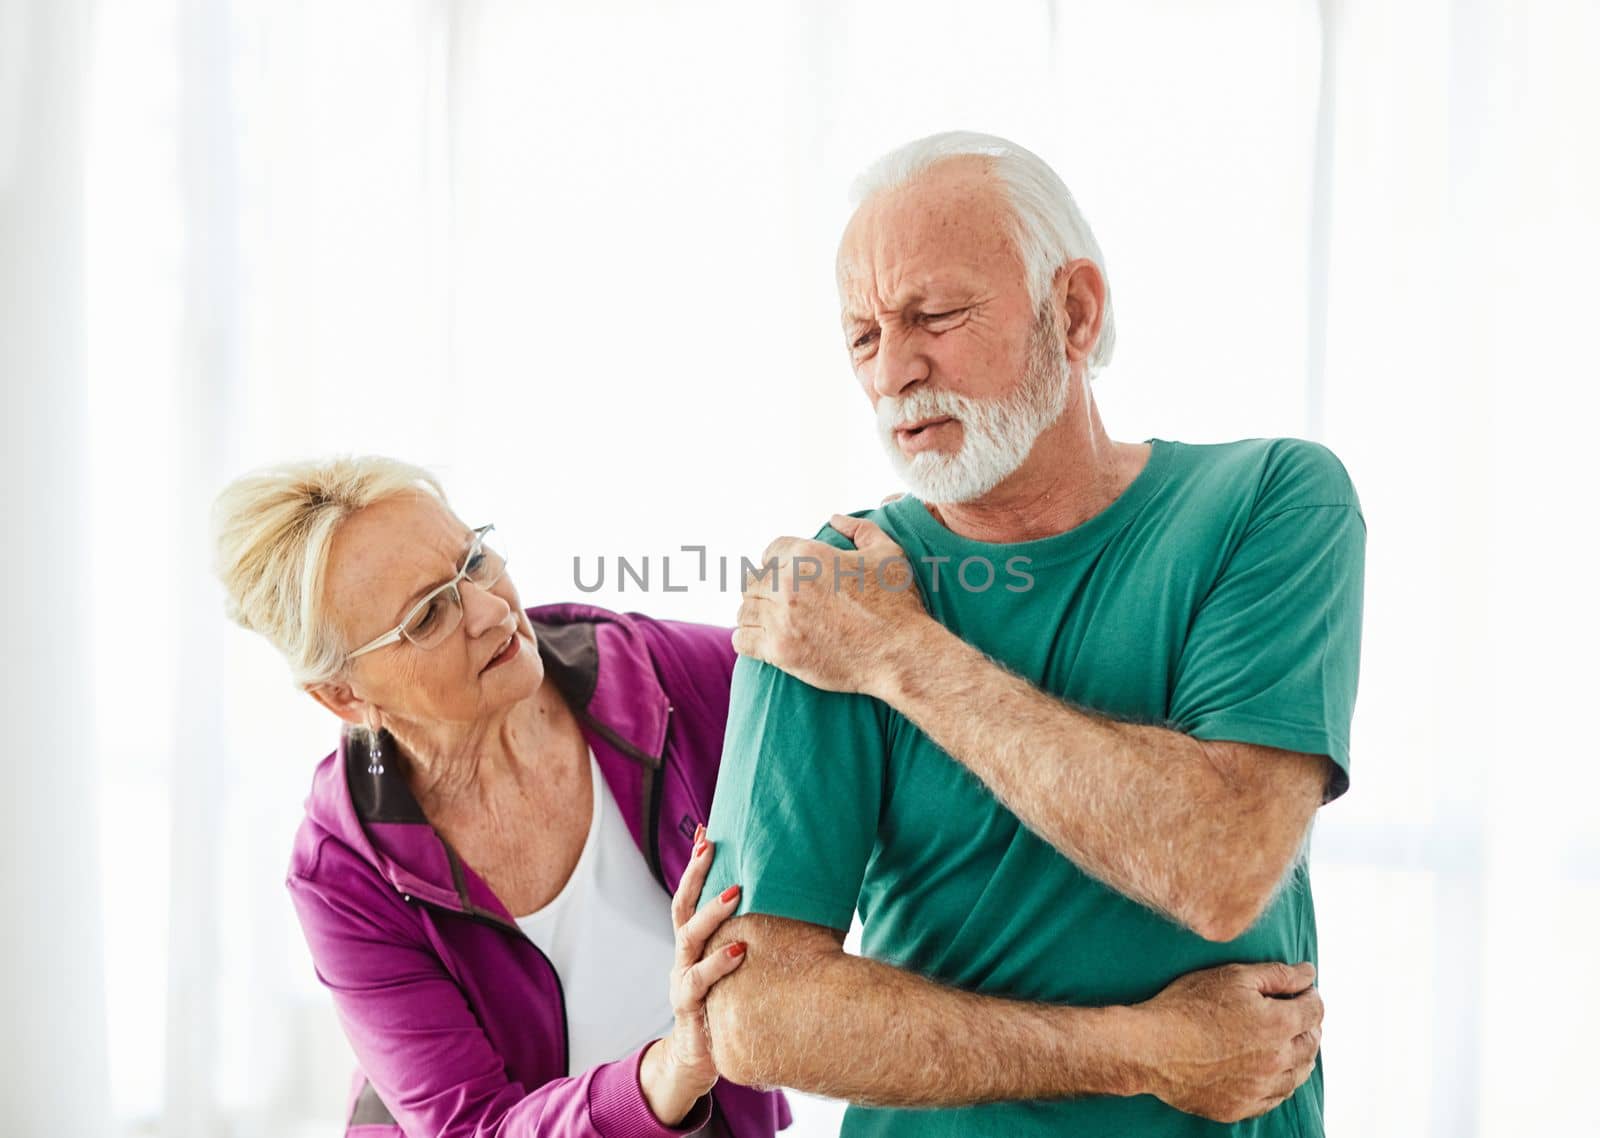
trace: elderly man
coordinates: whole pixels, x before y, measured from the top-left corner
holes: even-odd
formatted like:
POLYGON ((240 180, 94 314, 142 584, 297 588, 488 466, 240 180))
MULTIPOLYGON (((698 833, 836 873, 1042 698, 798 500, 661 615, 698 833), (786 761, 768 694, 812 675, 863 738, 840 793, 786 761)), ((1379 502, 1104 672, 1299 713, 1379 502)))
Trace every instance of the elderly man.
MULTIPOLYGON (((1098 415, 1089 380, 1109 359, 1114 332, 1103 260, 1066 187, 1038 157, 1000 138, 955 133, 916 141, 883 158, 864 175, 837 260, 845 342, 890 454, 914 494, 769 547, 779 571, 750 581, 740 613, 729 727, 708 835, 721 844, 704 896, 742 881, 742 905, 711 943, 748 942, 748 963, 711 993, 707 1007, 719 1070, 739 1082, 792 1087, 850 1100, 845 1135, 1321 1135, 1320 1007, 1310 977, 1317 939, 1305 851, 1314 810, 1348 788, 1348 726, 1356 692, 1365 526, 1345 469, 1324 446, 1289 438, 1210 445, 1112 441, 1098 415), (1131 1016, 1183 972, 1264 961, 1282 961, 1280 986, 1256 984, 1251 996, 1284 1019, 1277 1077, 1250 1084, 1193 1061, 1204 1040, 1131 1016), (844 931, 859 908, 864 956, 843 953, 844 931)), ((1208 973, 1214 991, 1256 973, 1208 973)))

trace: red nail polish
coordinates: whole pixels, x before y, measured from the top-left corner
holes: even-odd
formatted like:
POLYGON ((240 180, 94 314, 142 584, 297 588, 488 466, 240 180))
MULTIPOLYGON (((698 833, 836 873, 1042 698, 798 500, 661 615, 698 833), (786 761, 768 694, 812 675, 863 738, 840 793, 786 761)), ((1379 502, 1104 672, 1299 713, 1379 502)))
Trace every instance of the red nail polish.
POLYGON ((726 951, 730 957, 736 958, 742 956, 746 950, 746 946, 744 942, 737 942, 727 947, 726 951))
POLYGON ((733 899, 740 892, 740 886, 736 884, 728 887, 722 893, 719 898, 721 902, 725 903, 733 899))

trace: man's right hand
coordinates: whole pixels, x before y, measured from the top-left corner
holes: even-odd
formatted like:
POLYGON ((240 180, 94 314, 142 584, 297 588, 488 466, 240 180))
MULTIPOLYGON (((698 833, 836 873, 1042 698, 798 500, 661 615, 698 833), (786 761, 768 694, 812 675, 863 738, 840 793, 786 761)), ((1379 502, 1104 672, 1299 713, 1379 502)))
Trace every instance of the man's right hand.
POLYGON ((1222 1122, 1233 1122, 1263 1114, 1291 1095, 1312 1073, 1320 1044, 1323 1003, 1314 986, 1315 968, 1312 964, 1229 964, 1183 975, 1150 1000, 1134 1007, 1144 1021, 1149 1067, 1144 1076, 1145 1089, 1179 1110, 1222 1122))

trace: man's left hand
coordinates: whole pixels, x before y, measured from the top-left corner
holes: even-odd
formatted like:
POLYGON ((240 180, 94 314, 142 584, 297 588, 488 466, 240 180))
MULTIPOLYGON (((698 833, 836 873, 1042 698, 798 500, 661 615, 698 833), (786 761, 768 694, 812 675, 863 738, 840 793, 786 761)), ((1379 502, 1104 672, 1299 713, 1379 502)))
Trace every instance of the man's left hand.
POLYGON ((745 585, 732 645, 740 654, 763 660, 823 690, 877 694, 893 660, 929 622, 904 550, 871 520, 836 514, 829 523, 857 546, 854 552, 812 540, 780 536, 763 551, 761 576, 751 576, 745 585))

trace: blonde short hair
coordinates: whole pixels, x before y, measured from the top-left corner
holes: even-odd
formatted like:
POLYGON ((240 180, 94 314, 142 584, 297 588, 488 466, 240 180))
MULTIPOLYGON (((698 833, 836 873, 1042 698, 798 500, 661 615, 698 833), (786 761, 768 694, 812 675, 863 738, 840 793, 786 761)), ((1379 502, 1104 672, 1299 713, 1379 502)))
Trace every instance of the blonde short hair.
POLYGON ((214 499, 211 518, 214 571, 225 589, 225 614, 242 627, 262 634, 285 655, 296 683, 305 687, 342 678, 348 646, 324 604, 324 585, 334 533, 344 519, 367 506, 400 495, 430 495, 449 510, 449 503, 437 478, 422 467, 387 457, 368 455, 285 462, 254 470, 231 481, 214 499))

